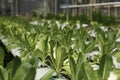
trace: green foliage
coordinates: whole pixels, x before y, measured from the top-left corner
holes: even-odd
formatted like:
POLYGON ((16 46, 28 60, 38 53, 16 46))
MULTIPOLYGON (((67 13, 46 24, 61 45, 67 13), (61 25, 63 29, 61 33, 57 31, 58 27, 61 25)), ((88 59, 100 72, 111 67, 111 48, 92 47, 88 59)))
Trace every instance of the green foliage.
POLYGON ((80 14, 80 19, 81 23, 84 23, 89 24, 90 22, 89 17, 88 19, 87 15, 83 14, 81 16, 80 14))
MULTIPOLYGON (((73 57, 69 56, 69 62, 70 68, 70 72, 66 72, 70 75, 71 80, 75 80, 82 79, 82 78, 81 74, 82 76, 81 72, 81 68, 82 70, 81 66, 82 62, 80 62, 80 58, 77 63, 75 61, 73 57)), ((66 68, 66 70, 67 70, 67 69, 66 68)))
POLYGON ((31 58, 29 62, 25 62, 21 64, 19 68, 17 69, 15 74, 13 78, 11 79, 14 80, 29 80, 27 79, 31 80, 35 80, 34 79, 36 73, 36 69, 35 66, 34 66, 36 62, 31 61, 31 58))
POLYGON ((102 56, 100 63, 100 68, 98 72, 99 72, 99 76, 101 76, 99 78, 103 80, 107 80, 110 74, 110 72, 112 69, 113 64, 112 57, 110 54, 106 54, 102 56))
POLYGON ((115 75, 119 75, 117 77, 117 80, 119 80, 120 78, 120 69, 114 69, 113 72, 115 75))
POLYGON ((33 56, 38 57, 40 58, 42 62, 42 66, 44 67, 46 63, 46 59, 48 55, 48 37, 44 35, 40 35, 40 37, 39 35, 40 39, 37 43, 37 48, 34 52, 33 56))
MULTIPOLYGON (((95 21, 104 25, 111 26, 109 25, 113 25, 119 22, 117 20, 114 16, 109 16, 104 14, 99 11, 95 11, 97 12, 92 12, 92 21, 95 21)), ((82 15, 73 15, 75 16, 69 15, 69 20, 74 21, 72 22, 79 20, 80 20, 81 23, 84 23, 89 24, 91 21, 89 17, 85 14, 80 14, 82 15)), ((51 19, 49 20, 53 19, 57 20, 61 20, 65 21, 66 20, 66 16, 64 15, 59 15, 49 14, 44 18, 47 19, 51 19)), ((33 15, 36 15, 34 12, 33 15)), ((43 18, 45 17, 40 17, 43 18)))
POLYGON ((63 67, 63 63, 65 60, 65 58, 66 60, 68 55, 65 48, 60 46, 55 45, 57 46, 53 47, 51 45, 50 59, 50 61, 49 61, 52 68, 53 69, 54 69, 57 74, 58 77, 60 77, 60 73, 61 73, 63 67), (55 47, 55 51, 54 49, 55 47))
POLYGON ((5 55, 4 51, 0 46, 0 66, 4 66, 4 59, 5 55))
POLYGON ((21 63, 21 59, 19 57, 15 57, 12 61, 7 64, 6 69, 7 70, 9 75, 9 79, 11 80, 14 75, 16 74, 16 70, 20 67, 21 63))
POLYGON ((82 75, 84 79, 85 80, 97 80, 97 76, 96 78, 97 73, 96 75, 95 72, 91 66, 90 66, 88 62, 83 62, 82 65, 82 73, 83 71, 82 75))
POLYGON ((0 67, 0 80, 8 80, 8 73, 6 69, 1 66, 0 67))
POLYGON ((115 51, 114 55, 119 63, 120 63, 120 51, 116 52, 115 51))
POLYGON ((1 66, 0 67, 0 80, 34 80, 36 72, 36 69, 38 64, 37 61, 38 63, 37 59, 33 58, 32 58, 25 62, 21 62, 21 59, 19 57, 15 57, 7 66, 8 67, 4 68, 1 66))
POLYGON ((108 25, 106 26, 113 25, 116 23, 116 18, 114 16, 110 16, 103 14, 102 13, 98 11, 99 12, 93 12, 92 16, 92 20, 103 24, 104 25, 108 25))
POLYGON ((50 80, 50 79, 55 71, 54 70, 50 70, 49 72, 45 74, 42 78, 39 79, 41 80, 50 80))
MULTIPOLYGON (((119 27, 114 28, 108 27, 104 27, 109 29, 107 30, 109 31, 105 31, 101 29, 102 24, 100 24, 96 22, 92 22, 90 26, 91 27, 86 28, 82 26, 79 28, 76 27, 76 24, 74 24, 74 21, 69 21, 65 22, 52 20, 40 20, 38 25, 30 25, 26 19, 21 19, 13 18, 13 21, 11 18, 5 19, 1 19, 0 17, 1 22, 0 23, 0 37, 4 36, 5 41, 5 45, 9 51, 14 48, 19 47, 21 47, 20 57, 15 57, 4 69, 3 67, 4 53, 1 47, 0 50, 0 66, 1 64, 0 71, 0 79, 5 80, 9 78, 9 80, 34 80, 39 61, 42 62, 42 66, 45 67, 46 65, 50 67, 52 70, 47 73, 39 80, 50 80, 51 77, 52 79, 53 74, 56 73, 55 77, 59 78, 64 75, 68 76, 71 80, 107 80, 113 67, 112 68, 113 64, 112 58, 113 54, 119 61, 119 42, 116 42, 116 39, 120 37, 119 28, 119 27), (91 66, 96 64, 101 67, 96 70, 94 70, 91 66), (88 31, 92 31, 96 33, 96 37, 92 37, 90 32, 88 31), (91 53, 95 51, 101 52, 98 55, 93 53, 91 53), (89 54, 90 58, 86 57, 89 54), (5 75, 9 76, 5 78, 5 75), (93 59, 91 59, 92 56, 93 59)), ((84 15, 80 17, 74 16, 79 19, 79 18, 83 19, 77 24, 81 25, 81 23, 88 23, 86 22, 90 20, 86 20, 87 16, 84 15)), ((99 19, 101 15, 95 19, 99 21, 101 22, 99 19)), ((96 13, 95 16, 97 16, 96 13)))
POLYGON ((49 19, 61 20, 65 20, 67 18, 63 15, 58 15, 50 14, 46 14, 48 15, 44 18, 49 19))
POLYGON ((93 12, 92 16, 92 20, 95 21, 100 22, 98 23, 102 23, 102 13, 100 12, 93 12))

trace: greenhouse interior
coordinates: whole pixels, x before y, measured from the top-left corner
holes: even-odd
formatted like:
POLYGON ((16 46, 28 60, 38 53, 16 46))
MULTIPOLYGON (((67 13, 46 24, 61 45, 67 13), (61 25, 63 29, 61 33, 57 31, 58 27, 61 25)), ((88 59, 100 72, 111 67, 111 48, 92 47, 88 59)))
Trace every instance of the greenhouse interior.
POLYGON ((120 80, 120 0, 0 0, 0 80, 120 80))

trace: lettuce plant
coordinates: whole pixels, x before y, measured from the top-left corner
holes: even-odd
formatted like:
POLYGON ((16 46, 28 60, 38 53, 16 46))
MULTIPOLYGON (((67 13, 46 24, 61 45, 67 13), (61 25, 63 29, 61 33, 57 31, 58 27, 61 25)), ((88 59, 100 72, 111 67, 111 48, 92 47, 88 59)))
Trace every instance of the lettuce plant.
POLYGON ((40 66, 45 67, 46 65, 46 63, 48 55, 48 36, 42 35, 42 33, 39 37, 39 40, 36 45, 36 49, 34 51, 33 56, 36 57, 40 58, 41 62, 42 60, 42 65, 40 66))
POLYGON ((32 80, 34 80, 36 72, 37 65, 38 61, 37 60, 39 59, 35 58, 32 58, 25 62, 21 62, 21 59, 19 57, 15 57, 7 66, 8 67, 4 68, 1 66, 0 67, 0 79, 3 80, 29 80, 27 79, 32 80))
POLYGON ((68 55, 68 54, 65 48, 61 46, 60 47, 57 43, 53 48, 52 43, 51 46, 50 51, 51 49, 50 56, 50 66, 51 66, 54 71, 55 69, 55 71, 57 75, 55 75, 59 78, 60 78, 60 74, 62 71, 63 66, 63 62, 67 59, 68 55))

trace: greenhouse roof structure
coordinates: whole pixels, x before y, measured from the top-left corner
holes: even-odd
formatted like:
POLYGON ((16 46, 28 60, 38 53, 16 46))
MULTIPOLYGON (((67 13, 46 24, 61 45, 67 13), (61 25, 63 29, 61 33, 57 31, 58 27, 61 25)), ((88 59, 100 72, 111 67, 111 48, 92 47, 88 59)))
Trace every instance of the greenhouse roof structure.
POLYGON ((64 8, 62 9, 67 8, 73 8, 86 7, 91 7, 104 6, 110 6, 115 7, 120 6, 120 2, 109 2, 105 3, 101 3, 89 4, 76 5, 68 5, 70 4, 65 5, 61 5, 61 8, 64 8))

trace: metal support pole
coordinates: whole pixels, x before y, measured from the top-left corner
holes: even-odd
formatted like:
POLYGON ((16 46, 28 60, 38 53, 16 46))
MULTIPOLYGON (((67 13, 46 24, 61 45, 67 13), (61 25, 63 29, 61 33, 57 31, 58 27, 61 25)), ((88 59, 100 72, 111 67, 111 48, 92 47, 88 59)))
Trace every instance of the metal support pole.
POLYGON ((67 2, 67 8, 66 19, 68 22, 69 18, 69 7, 68 0, 67 0, 66 4, 67 2))
POLYGON ((117 7, 114 7, 114 16, 117 17, 117 7))
POLYGON ((93 10, 93 7, 91 5, 90 10, 90 19, 92 22, 92 16, 93 12, 92 14, 93 10))
POLYGON ((46 2, 45 4, 46 0, 44 0, 44 4, 43 2, 44 6, 43 4, 44 8, 44 14, 43 14, 45 18, 46 13, 45 15, 46 9, 46 2))
POLYGON ((16 16, 20 15, 19 14, 19 9, 18 11, 19 7, 18 8, 19 3, 18 5, 19 0, 16 0, 16 16))
POLYGON ((57 13, 57 0, 55 0, 55 16, 57 13))
POLYGON ((108 15, 110 16, 111 15, 110 11, 110 7, 108 7, 108 15))
POLYGON ((14 9, 13 4, 13 0, 11 0, 11 16, 14 16, 13 9, 14 9))

